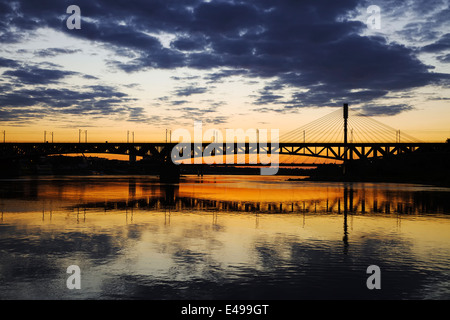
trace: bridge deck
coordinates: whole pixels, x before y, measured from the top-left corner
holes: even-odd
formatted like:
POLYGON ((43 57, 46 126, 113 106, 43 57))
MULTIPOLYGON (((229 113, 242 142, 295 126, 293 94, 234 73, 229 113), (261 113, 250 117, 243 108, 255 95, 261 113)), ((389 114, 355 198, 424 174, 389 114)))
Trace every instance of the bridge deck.
POLYGON ((415 152, 449 152, 450 143, 410 142, 380 142, 336 143, 306 142, 254 143, 236 143, 232 144, 207 142, 199 143, 183 143, 185 144, 158 142, 130 143, 99 142, 79 143, 59 143, 7 142, 0 144, 1 159, 40 156, 62 154, 84 154, 101 153, 127 155, 131 157, 141 156, 160 160, 171 156, 173 150, 176 159, 202 157, 204 149, 215 147, 211 155, 236 155, 261 154, 306 156, 338 160, 351 159, 364 159, 384 157, 415 152))

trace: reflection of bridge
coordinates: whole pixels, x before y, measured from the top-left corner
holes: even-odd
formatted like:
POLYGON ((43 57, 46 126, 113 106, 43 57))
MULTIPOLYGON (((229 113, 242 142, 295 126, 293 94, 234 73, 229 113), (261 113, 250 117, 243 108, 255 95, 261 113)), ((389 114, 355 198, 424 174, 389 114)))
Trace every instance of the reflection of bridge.
POLYGON ((352 188, 344 188, 342 196, 312 199, 305 199, 294 201, 262 201, 226 200, 200 198, 178 195, 175 189, 165 190, 161 196, 135 198, 124 200, 114 201, 90 202, 73 206, 72 208, 110 211, 119 210, 136 210, 163 211, 167 210, 183 212, 192 211, 221 212, 264 213, 281 214, 295 213, 340 214, 344 213, 359 214, 405 214, 448 213, 450 209, 450 202, 444 194, 441 198, 437 193, 432 195, 420 193, 410 194, 399 194, 393 197, 385 194, 369 195, 363 190, 356 190, 352 188))
POLYGON ((236 212, 259 213, 272 213, 276 214, 289 213, 335 213, 339 214, 347 212, 356 214, 373 213, 383 213, 387 214, 394 213, 406 214, 427 213, 433 212, 434 206, 425 206, 421 204, 398 201, 383 201, 362 199, 358 199, 354 202, 345 202, 343 198, 306 200, 291 202, 263 202, 233 201, 187 198, 176 198, 173 203, 169 205, 164 198, 148 198, 119 201, 103 202, 95 202, 77 205, 75 208, 86 209, 100 209, 105 211, 114 210, 168 210, 184 212, 191 210, 217 212, 236 212))

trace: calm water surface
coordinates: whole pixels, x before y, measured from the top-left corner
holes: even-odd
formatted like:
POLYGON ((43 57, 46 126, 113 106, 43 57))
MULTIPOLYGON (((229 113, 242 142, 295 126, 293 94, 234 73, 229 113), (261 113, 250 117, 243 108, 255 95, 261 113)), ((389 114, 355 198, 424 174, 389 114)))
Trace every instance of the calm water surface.
POLYGON ((369 183, 290 182, 285 177, 225 176, 185 177, 179 185, 161 185, 155 177, 51 177, 35 179, 0 180, 0 299, 450 299, 450 189, 415 184, 369 183), (378 265, 381 271, 381 290, 369 290, 366 285, 368 265, 378 265), (81 290, 71 290, 66 287, 67 269, 72 264, 81 268, 81 290))

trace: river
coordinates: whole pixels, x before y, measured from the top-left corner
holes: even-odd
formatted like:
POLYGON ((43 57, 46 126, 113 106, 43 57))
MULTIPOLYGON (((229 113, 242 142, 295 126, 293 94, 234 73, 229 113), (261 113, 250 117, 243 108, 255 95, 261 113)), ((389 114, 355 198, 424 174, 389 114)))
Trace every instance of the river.
POLYGON ((116 176, 54 177, 50 176, 1 180, 0 195, 0 299, 287 299, 450 299, 450 188, 413 184, 385 183, 356 183, 292 181, 282 176, 185 176, 178 185, 162 184, 153 176, 116 176), (67 280, 71 275, 66 268, 73 265, 79 266, 81 289, 68 289, 67 280), (371 265, 379 266, 378 280, 381 289, 368 289, 367 281, 371 274, 366 270, 371 265))

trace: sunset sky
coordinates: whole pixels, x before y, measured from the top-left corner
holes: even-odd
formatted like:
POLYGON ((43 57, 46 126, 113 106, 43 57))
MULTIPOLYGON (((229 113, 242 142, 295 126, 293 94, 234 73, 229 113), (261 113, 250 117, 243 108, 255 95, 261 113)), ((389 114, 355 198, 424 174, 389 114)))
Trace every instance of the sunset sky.
POLYGON ((221 129, 232 128, 258 128, 279 129, 281 135, 342 107, 344 102, 384 123, 425 141, 445 141, 450 135, 450 9, 448 0, 373 1, 349 0, 312 0, 308 1, 278 0, 233 1, 223 0, 88 0, 64 1, 0 0, 0 131, 6 131, 6 141, 43 141, 45 131, 54 133, 55 142, 77 142, 80 129, 88 131, 89 141, 127 141, 127 131, 135 132, 135 141, 164 141, 166 129, 186 128, 191 131, 195 120, 202 120, 205 127, 221 129), (68 29, 66 23, 70 15, 66 11, 69 5, 78 5, 81 10, 81 29, 68 29), (372 13, 366 11, 371 4, 380 7, 380 29, 372 29, 367 22, 372 13))

